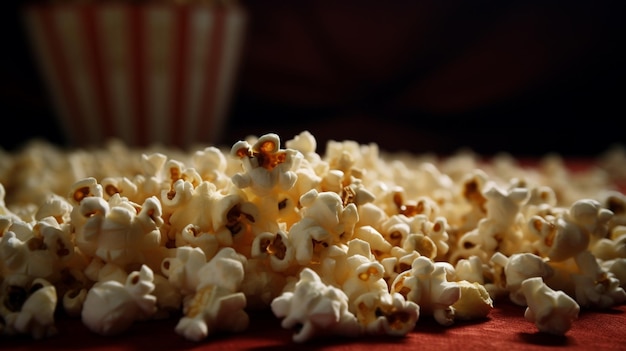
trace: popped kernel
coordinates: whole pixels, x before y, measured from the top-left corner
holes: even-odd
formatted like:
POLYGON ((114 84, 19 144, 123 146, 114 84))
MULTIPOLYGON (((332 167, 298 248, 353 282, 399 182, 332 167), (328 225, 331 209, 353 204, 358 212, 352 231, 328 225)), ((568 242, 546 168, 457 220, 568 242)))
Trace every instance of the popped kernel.
POLYGON ((280 138, 275 134, 270 133, 260 137, 252 146, 246 141, 242 141, 235 143, 231 149, 231 155, 240 159, 243 168, 243 172, 232 175, 232 182, 238 187, 243 189, 248 188, 258 196, 263 196, 271 193, 274 188, 277 187, 285 191, 290 189, 295 183, 298 177, 292 170, 298 168, 303 154, 291 149, 280 150, 280 138))
POLYGON ((55 323, 55 313, 58 299, 55 287, 45 279, 39 278, 35 278, 30 284, 24 285, 7 285, 9 291, 2 304, 3 310, 0 314, 5 323, 4 332, 8 334, 22 334, 29 335, 34 339, 43 339, 57 334, 57 329, 55 323))
POLYGON ((348 298, 343 291, 333 286, 325 285, 317 274, 309 268, 305 268, 299 273, 299 278, 292 291, 286 291, 272 301, 271 308, 275 316, 282 319, 281 324, 283 328, 293 330, 293 341, 300 343, 305 342, 316 336, 334 334, 355 337, 361 334, 361 327, 355 315, 348 310, 348 298))
POLYGON ((420 306, 420 313, 427 315, 432 315, 439 324, 444 325, 450 325, 454 322, 455 312, 453 305, 459 300, 461 293, 461 289, 457 283, 448 281, 445 267, 441 264, 433 261, 429 258, 421 256, 415 259, 412 264, 411 270, 402 273, 396 277, 391 287, 391 292, 396 292, 405 296, 407 300, 412 301, 420 306))
POLYGON ((452 306, 455 312, 454 316, 456 320, 475 320, 487 317, 493 308, 493 301, 487 290, 482 284, 475 282, 471 282, 464 280, 462 280, 457 282, 461 292, 460 297, 452 306))
POLYGON ((522 291, 528 304, 524 316, 526 320, 535 323, 539 331, 559 335, 563 335, 571 328, 572 324, 579 316, 580 308, 576 301, 562 291, 556 291, 552 289, 545 283, 541 277, 533 277, 523 281, 521 285, 522 291))
POLYGON ((135 321, 147 319, 156 313, 156 297, 151 294, 155 287, 153 282, 154 276, 152 270, 144 264, 140 270, 129 274, 124 284, 111 280, 101 282, 90 289, 84 302, 81 317, 83 322, 91 331, 103 335, 114 335, 126 331, 135 321))
POLYGON ((552 267, 547 263, 545 259, 531 253, 518 253, 507 257, 500 252, 496 252, 491 258, 491 262, 495 262, 504 268, 504 274, 506 278, 505 288, 509 293, 510 300, 515 303, 522 306, 526 305, 525 297, 521 289, 521 285, 524 280, 534 277, 549 278, 554 274, 552 267))
POLYGON ((234 332, 246 330, 249 320, 247 313, 243 310, 246 306, 246 298, 243 292, 239 291, 244 277, 244 266, 247 260, 231 248, 223 248, 210 260, 197 269, 197 284, 194 291, 189 293, 183 300, 183 309, 184 315, 179 321, 175 328, 177 333, 192 341, 199 341, 218 331, 230 331, 234 332))
POLYGON ((380 291, 378 292, 369 292, 358 296, 355 300, 356 310, 355 314, 359 322, 363 327, 365 334, 374 335, 404 336, 413 330, 419 318, 419 306, 415 303, 411 301, 407 301, 401 294, 397 293, 391 294, 386 291, 380 291))

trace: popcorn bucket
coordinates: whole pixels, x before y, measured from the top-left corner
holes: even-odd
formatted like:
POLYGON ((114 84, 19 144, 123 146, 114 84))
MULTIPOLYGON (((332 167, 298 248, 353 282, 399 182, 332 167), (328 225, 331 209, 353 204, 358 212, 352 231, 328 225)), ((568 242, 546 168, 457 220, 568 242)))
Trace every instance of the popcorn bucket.
POLYGON ((111 139, 119 139, 131 146, 149 146, 155 144, 184 147, 197 143, 216 143, 225 124, 243 43, 246 18, 245 10, 234 1, 222 1, 173 3, 150 1, 137 2, 133 1, 81 2, 60 1, 32 4, 24 9, 26 28, 57 115, 70 145, 77 146, 99 145, 111 139))

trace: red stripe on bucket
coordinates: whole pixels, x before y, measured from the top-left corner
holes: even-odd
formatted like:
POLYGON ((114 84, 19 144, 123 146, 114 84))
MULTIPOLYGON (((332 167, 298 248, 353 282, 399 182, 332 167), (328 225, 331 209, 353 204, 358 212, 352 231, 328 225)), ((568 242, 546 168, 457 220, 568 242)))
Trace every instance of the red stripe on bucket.
POLYGON ((215 118, 222 117, 215 114, 218 94, 217 92, 220 70, 225 31, 225 19, 226 11, 222 8, 216 6, 214 10, 214 25, 210 42, 205 83, 204 96, 202 100, 202 113, 199 117, 196 139, 200 142, 213 142, 213 140, 208 140, 211 134, 210 131, 216 125, 215 118))
POLYGON ((184 101, 184 83, 187 78, 187 64, 189 41, 188 35, 190 7, 185 5, 175 6, 175 33, 172 37, 171 47, 173 48, 172 68, 173 80, 173 92, 172 111, 170 115, 171 121, 171 142, 177 146, 186 147, 187 140, 183 140, 184 128, 186 124, 184 110, 183 111, 184 101))
POLYGON ((61 87, 60 98, 64 100, 66 107, 68 116, 61 116, 65 123, 69 124, 66 129, 69 127, 70 136, 73 140, 70 141, 76 145, 85 145, 87 141, 86 132, 84 122, 81 117, 79 111, 76 93, 73 85, 70 80, 70 72, 63 53, 63 47, 55 23, 53 16, 60 7, 47 7, 43 6, 36 9, 35 13, 38 15, 43 27, 44 41, 48 43, 52 64, 58 75, 61 87))
POLYGON ((102 57, 101 42, 101 38, 97 26, 97 13, 98 9, 92 4, 82 6, 82 24, 85 30, 86 37, 85 44, 87 48, 88 57, 91 61, 88 66, 91 68, 94 79, 94 86, 96 101, 95 101, 100 119, 100 129, 102 133, 101 137, 106 141, 114 136, 115 126, 115 121, 112 117, 110 106, 110 100, 105 87, 105 83, 106 79, 102 57))
POLYGON ((131 52, 132 64, 131 62, 132 72, 132 88, 134 104, 134 128, 136 135, 136 141, 130 144, 137 146, 146 146, 149 144, 148 137, 148 122, 146 119, 145 79, 144 68, 145 47, 144 28, 145 7, 140 5, 132 5, 130 8, 129 24, 130 29, 129 52, 131 52))

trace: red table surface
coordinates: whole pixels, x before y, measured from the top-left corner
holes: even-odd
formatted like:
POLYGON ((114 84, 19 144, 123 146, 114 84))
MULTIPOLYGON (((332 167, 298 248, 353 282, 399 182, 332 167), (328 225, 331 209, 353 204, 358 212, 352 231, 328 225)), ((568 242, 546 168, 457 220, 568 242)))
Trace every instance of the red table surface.
POLYGON ((302 345, 291 341, 291 331, 281 328, 280 321, 269 311, 249 311, 251 323, 247 330, 241 333, 224 333, 214 334, 199 342, 188 341, 174 331, 178 318, 171 318, 166 320, 136 322, 125 334, 113 336, 101 336, 93 333, 85 327, 79 319, 63 318, 57 321, 58 335, 42 340, 33 340, 26 336, 12 337, 0 337, 0 349, 13 351, 38 349, 55 350, 70 350, 87 349, 91 351, 154 350, 224 350, 228 349, 269 350, 287 349, 310 350, 316 349, 357 351, 374 347, 401 350, 542 350, 564 348, 571 350, 626 350, 626 304, 605 310, 582 310, 572 327, 563 337, 539 332, 533 323, 526 321, 523 316, 525 308, 506 301, 495 302, 495 306, 486 319, 466 322, 458 322, 448 327, 441 326, 429 316, 421 316, 412 332, 404 337, 370 336, 356 338, 334 337, 319 337, 302 345))

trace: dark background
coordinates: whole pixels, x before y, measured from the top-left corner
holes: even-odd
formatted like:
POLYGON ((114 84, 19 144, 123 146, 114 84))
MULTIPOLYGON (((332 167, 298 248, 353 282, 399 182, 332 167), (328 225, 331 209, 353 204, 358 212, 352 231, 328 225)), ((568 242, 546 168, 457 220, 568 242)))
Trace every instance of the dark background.
MULTIPOLYGON (((272 131, 287 140, 306 128, 317 137, 320 153, 326 140, 356 140, 363 143, 378 142, 382 150, 450 153, 464 146, 484 154, 507 151, 520 156, 535 156, 553 152, 574 156, 593 156, 618 143, 626 142, 626 108, 625 1, 456 1, 452 0, 404 1, 288 1, 240 1, 247 8, 250 20, 228 126, 218 143, 229 145, 249 134, 259 135, 272 131)), ((58 145, 67 145, 56 123, 18 15, 24 1, 3 1, 0 67, 0 111, 3 123, 0 145, 5 150, 15 150, 32 138, 44 138, 58 145)))

